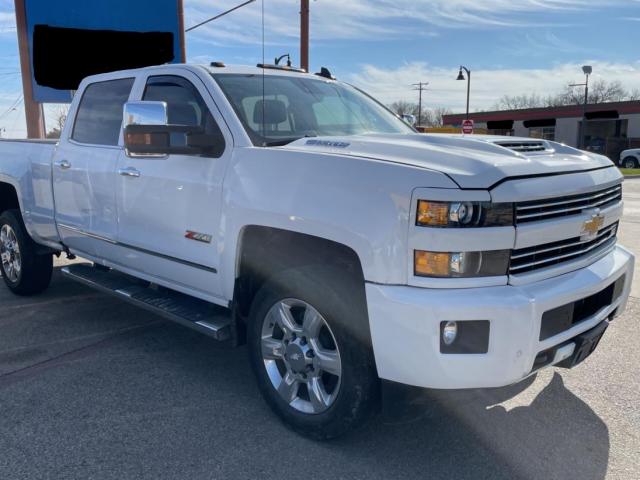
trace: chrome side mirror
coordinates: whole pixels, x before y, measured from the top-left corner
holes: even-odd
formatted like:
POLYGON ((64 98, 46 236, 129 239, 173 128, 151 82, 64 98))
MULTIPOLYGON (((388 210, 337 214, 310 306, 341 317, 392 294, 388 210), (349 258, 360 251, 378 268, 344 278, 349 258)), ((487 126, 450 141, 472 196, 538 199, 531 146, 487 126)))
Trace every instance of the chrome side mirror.
POLYGON ((213 148, 213 140, 206 135, 202 127, 185 125, 173 125, 168 123, 168 108, 166 102, 156 101, 134 101, 125 104, 123 114, 124 143, 126 154, 132 157, 161 157, 172 154, 197 155, 205 154, 213 148))
POLYGON ((132 125, 168 125, 168 110, 166 102, 156 101, 135 101, 124 104, 123 121, 124 128, 132 125))

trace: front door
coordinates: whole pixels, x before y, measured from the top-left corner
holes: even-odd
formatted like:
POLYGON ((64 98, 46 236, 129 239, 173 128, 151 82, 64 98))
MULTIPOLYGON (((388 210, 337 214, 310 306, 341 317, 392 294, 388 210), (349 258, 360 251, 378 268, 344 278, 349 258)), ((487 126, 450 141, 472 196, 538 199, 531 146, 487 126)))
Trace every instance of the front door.
POLYGON ((119 146, 122 121, 123 104, 127 101, 134 83, 133 78, 93 82, 84 91, 76 112, 70 112, 69 122, 73 122, 65 131, 67 138, 62 141, 55 152, 53 162, 53 185, 56 204, 56 220, 59 232, 65 245, 79 255, 100 256, 103 244, 115 240, 117 229, 117 218, 115 194, 113 184, 118 159, 123 149, 119 146))
MULTIPOLYGON (((117 238, 120 260, 127 267, 159 281, 164 281, 177 289, 214 302, 220 292, 219 268, 220 210, 224 167, 231 152, 231 137, 201 80, 186 70, 183 75, 156 75, 148 77, 141 96, 142 100, 167 102, 169 124, 202 126, 208 135, 217 135, 219 148, 206 155, 188 155, 174 154, 162 157, 134 157, 123 154, 119 160, 116 193, 119 217, 117 238)), ((171 140, 174 146, 186 141, 185 137, 179 135, 171 140)))

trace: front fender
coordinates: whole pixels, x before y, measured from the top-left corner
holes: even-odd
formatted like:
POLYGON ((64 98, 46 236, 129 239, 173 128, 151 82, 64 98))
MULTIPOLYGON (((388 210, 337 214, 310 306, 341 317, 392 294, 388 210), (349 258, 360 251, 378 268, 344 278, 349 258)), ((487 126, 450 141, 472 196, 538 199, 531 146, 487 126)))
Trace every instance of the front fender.
POLYGON ((407 284, 407 235, 412 191, 417 186, 430 186, 436 188, 458 188, 455 184, 443 174, 424 169, 381 161, 329 154, 292 152, 275 148, 241 148, 235 153, 224 184, 222 226, 223 237, 221 257, 223 261, 220 272, 225 298, 232 298, 236 271, 236 259, 241 246, 239 241, 243 228, 248 225, 271 227, 311 235, 343 244, 356 252, 362 266, 365 280, 378 283, 407 284))

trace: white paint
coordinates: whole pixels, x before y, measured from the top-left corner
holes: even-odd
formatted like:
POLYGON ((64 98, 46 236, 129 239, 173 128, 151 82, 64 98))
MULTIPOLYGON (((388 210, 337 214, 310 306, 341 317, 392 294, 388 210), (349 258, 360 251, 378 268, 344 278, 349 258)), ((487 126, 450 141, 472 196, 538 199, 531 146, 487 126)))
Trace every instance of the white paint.
MULTIPOLYGON (((589 191, 620 182, 620 175, 607 158, 548 142, 546 152, 524 155, 496 144, 519 139, 511 137, 444 135, 367 135, 323 138, 321 142, 302 139, 283 147, 255 148, 206 67, 173 65, 107 74, 84 80, 69 114, 72 119, 85 87, 93 81, 135 76, 136 80, 130 99, 140 99, 147 75, 172 74, 188 78, 200 91, 225 135, 227 149, 220 159, 179 156, 135 160, 125 155, 121 144, 108 148, 79 145, 68 140, 73 122, 66 124, 59 147, 39 142, 0 142, 0 180, 16 186, 26 226, 35 241, 62 249, 61 240, 79 254, 127 273, 224 306, 232 299, 243 234, 248 226, 258 225, 308 234, 340 243, 354 250, 363 267, 376 360, 381 376, 401 382, 443 388, 504 385, 526 376, 536 352, 594 325, 600 316, 546 342, 536 343, 540 315, 544 310, 592 294, 624 271, 631 281, 632 255, 619 247, 601 258, 575 263, 561 271, 550 269, 520 282, 504 277, 468 279, 426 279, 413 276, 413 249, 474 251, 527 245, 574 234, 575 217, 522 229, 507 227, 460 231, 416 227, 415 213, 419 199, 448 201, 471 200, 513 202, 589 191), (482 356, 440 356, 437 326, 441 320, 489 319, 492 323, 489 354, 482 356), (213 235, 211 245, 184 239, 186 229, 213 235), (119 168, 135 168, 142 174, 137 178, 117 176, 119 168), (503 181, 508 177, 536 176, 553 173, 565 173, 549 177, 503 181), (72 168, 59 170, 56 164, 66 159, 72 168), (163 256, 148 255, 140 248, 163 256)), ((259 74, 263 71, 252 67, 228 67, 224 72, 259 74)), ((620 209, 606 211, 608 223, 619 219, 620 209)), ((268 75, 301 75, 271 70, 268 75)))
POLYGON ((381 378, 420 387, 446 389, 493 387, 505 386, 517 382, 530 374, 536 355, 541 351, 564 342, 600 323, 618 306, 618 315, 624 311, 633 276, 633 254, 618 246, 606 257, 583 269, 525 286, 510 285, 462 290, 439 290, 400 286, 367 284, 366 289, 371 330, 377 369, 381 378), (602 309, 594 316, 568 330, 543 341, 538 340, 542 315, 545 311, 588 296, 601 290, 622 274, 627 274, 624 292, 619 301, 602 309), (461 320, 490 320, 489 350, 487 354, 462 355, 458 354, 440 354, 439 349, 440 322, 461 320))

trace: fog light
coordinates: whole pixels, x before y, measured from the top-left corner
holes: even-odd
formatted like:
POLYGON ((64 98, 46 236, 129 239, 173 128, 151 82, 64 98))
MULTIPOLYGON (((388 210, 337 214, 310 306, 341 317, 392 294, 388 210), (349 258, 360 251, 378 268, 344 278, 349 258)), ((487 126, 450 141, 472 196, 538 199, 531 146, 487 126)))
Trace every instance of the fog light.
POLYGON ((439 330, 440 332, 440 352, 443 354, 484 354, 488 353, 490 330, 490 322, 487 320, 446 320, 440 322, 439 330))
POLYGON ((452 344, 455 340, 457 336, 458 330, 456 322, 451 321, 446 323, 444 327, 442 332, 442 336, 444 344, 448 346, 452 344))

